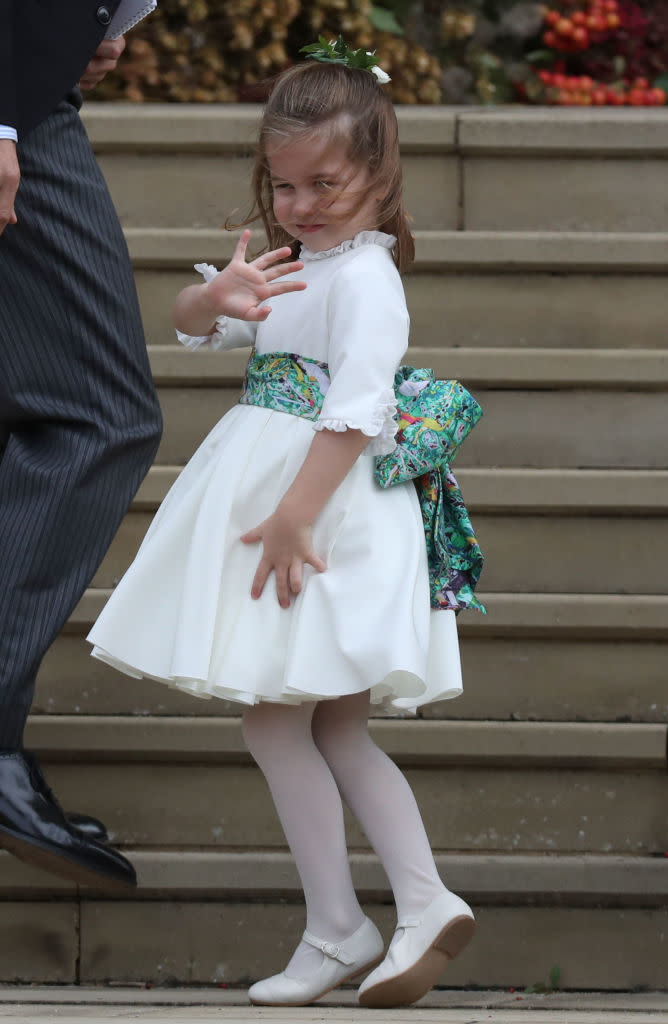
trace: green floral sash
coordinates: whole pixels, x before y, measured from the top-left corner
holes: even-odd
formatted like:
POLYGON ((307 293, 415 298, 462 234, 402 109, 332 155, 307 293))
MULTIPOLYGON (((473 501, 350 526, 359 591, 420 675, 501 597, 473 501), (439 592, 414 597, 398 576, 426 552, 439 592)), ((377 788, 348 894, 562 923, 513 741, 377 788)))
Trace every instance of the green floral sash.
MULTIPOLYGON (((460 444, 481 416, 482 410, 466 390, 455 381, 435 381, 431 371, 402 366, 395 377, 398 412, 397 447, 393 453, 376 458, 376 478, 380 486, 386 487, 413 479, 420 502, 428 556, 431 607, 459 611, 468 608, 486 612, 474 593, 483 565, 483 557, 458 485, 448 465, 460 444)), ((318 419, 330 380, 327 364, 292 353, 272 353, 264 355, 253 353, 248 364, 240 403, 265 407, 314 421, 318 419)))

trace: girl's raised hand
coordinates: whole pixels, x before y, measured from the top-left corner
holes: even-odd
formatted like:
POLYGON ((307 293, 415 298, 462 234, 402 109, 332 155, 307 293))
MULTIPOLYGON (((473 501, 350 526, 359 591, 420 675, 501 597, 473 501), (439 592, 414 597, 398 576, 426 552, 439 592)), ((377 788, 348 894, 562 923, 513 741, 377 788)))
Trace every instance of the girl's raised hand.
POLYGON ((244 230, 238 242, 232 259, 225 269, 206 285, 206 299, 218 316, 222 313, 233 318, 249 321, 265 321, 272 307, 265 305, 266 301, 276 295, 302 290, 307 287, 304 281, 280 281, 279 279, 303 268, 302 261, 279 262, 291 254, 290 247, 285 247, 265 253, 249 263, 246 259, 246 251, 252 233, 248 230, 244 230))
POLYGON ((259 525, 242 536, 241 540, 248 545, 262 541, 263 553, 252 583, 251 596, 255 599, 260 598, 271 571, 275 574, 277 595, 280 607, 289 608, 291 597, 301 592, 304 564, 311 564, 319 573, 327 569, 325 561, 317 555, 313 546, 311 526, 294 523, 292 518, 280 509, 259 525))

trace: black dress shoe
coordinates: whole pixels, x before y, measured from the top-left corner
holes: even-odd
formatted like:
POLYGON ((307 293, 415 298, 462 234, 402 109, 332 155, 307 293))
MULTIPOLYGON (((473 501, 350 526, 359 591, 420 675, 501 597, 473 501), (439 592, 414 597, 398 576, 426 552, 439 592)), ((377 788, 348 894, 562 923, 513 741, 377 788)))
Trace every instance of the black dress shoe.
POLYGON ((136 886, 136 875, 133 866, 116 850, 88 838, 68 821, 58 802, 46 785, 33 757, 21 751, 0 751, 0 846, 25 861, 83 885, 99 885, 102 880, 109 886, 136 886))
MULTIPOLYGON (((88 838, 103 843, 109 843, 110 837, 107 828, 100 820, 91 816, 75 813, 65 812, 65 816, 69 823, 88 838)), ((23 755, 29 767, 35 788, 42 793, 47 801, 58 805, 58 803, 42 772, 41 768, 35 756, 31 753, 24 750, 23 755)))

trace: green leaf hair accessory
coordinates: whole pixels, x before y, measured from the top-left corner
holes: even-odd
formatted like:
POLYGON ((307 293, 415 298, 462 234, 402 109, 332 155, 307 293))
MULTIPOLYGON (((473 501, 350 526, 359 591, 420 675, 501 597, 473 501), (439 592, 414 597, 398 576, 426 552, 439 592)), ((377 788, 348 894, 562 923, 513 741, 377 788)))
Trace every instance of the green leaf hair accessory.
POLYGON ((391 77, 376 64, 375 52, 367 51, 363 48, 355 49, 349 48, 340 34, 338 39, 329 42, 322 36, 318 36, 318 42, 301 48, 300 53, 304 53, 309 58, 325 63, 334 63, 353 68, 360 68, 373 74, 380 84, 386 84, 391 81, 391 77))

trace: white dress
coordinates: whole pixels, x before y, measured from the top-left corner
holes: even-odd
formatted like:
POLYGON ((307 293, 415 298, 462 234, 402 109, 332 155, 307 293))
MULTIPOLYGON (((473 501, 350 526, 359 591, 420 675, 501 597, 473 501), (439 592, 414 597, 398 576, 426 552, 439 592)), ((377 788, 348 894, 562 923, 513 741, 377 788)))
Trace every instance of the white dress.
MULTIPOLYGON (((412 482, 382 490, 373 479, 374 456, 394 449, 394 374, 407 349, 409 322, 401 280, 390 253, 394 238, 379 232, 365 232, 327 252, 301 251, 307 290, 275 297, 268 320, 258 325, 220 318, 213 347, 235 348, 255 343, 257 353, 290 352, 328 363, 331 379, 319 420, 313 421, 261 407, 238 404, 216 425, 188 463, 159 508, 136 557, 89 634, 94 656, 132 676, 153 678, 201 697, 218 697, 250 704, 263 700, 291 703, 324 699, 370 690, 372 702, 391 712, 412 712, 425 703, 457 696, 463 689, 454 611, 430 609, 426 547, 418 498, 412 482), (329 567, 321 574, 305 565, 303 590, 286 609, 279 607, 272 575, 258 601, 250 597, 251 583, 261 555, 261 545, 245 545, 238 538, 270 515, 299 470, 317 429, 361 429, 371 441, 314 523, 314 545, 329 567)), ((202 267, 206 277, 215 269, 202 267)))

